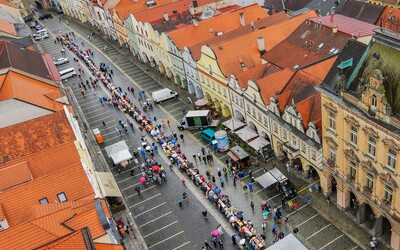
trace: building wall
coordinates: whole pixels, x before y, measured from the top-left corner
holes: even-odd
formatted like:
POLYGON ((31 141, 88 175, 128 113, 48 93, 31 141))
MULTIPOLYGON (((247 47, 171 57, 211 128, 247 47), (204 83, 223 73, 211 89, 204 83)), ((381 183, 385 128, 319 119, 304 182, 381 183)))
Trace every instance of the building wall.
POLYGON ((139 50, 137 37, 135 33, 135 27, 133 19, 133 15, 129 14, 124 20, 124 24, 127 36, 129 47, 133 55, 138 57, 139 59, 140 57, 140 55, 139 50))
POLYGON ((178 84, 183 88, 187 88, 187 82, 186 78, 184 65, 182 51, 176 46, 172 40, 168 37, 167 41, 168 47, 168 51, 171 63, 171 69, 175 79, 175 83, 178 84))
POLYGON ((113 25, 115 29, 117 39, 120 45, 128 45, 128 37, 127 33, 123 20, 121 20, 117 12, 114 9, 114 13, 112 13, 112 19, 113 25))

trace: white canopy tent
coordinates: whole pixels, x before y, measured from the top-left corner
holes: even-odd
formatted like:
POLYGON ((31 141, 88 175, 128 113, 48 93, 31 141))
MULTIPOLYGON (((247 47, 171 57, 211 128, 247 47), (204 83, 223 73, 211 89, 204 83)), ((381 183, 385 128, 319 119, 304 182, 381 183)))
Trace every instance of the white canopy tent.
POLYGON ((244 127, 246 124, 239 120, 234 118, 233 118, 231 119, 230 119, 224 122, 223 125, 233 131, 235 131, 239 129, 244 127))
POLYGON ((285 250, 290 249, 303 250, 307 250, 307 249, 294 235, 290 233, 290 234, 286 236, 282 239, 277 242, 271 246, 266 249, 268 250, 285 250))
POLYGON ((253 129, 248 126, 247 126, 243 128, 234 132, 237 135, 244 141, 247 142, 250 140, 255 138, 259 136, 258 135, 253 129))
POLYGON ((262 137, 259 137, 255 139, 248 143, 248 145, 257 151, 261 149, 270 144, 270 142, 266 140, 266 139, 262 137))
POLYGON ((108 156, 113 159, 114 164, 118 164, 122 162, 126 161, 132 158, 132 156, 130 152, 129 153, 129 148, 126 144, 125 141, 120 141, 105 148, 106 151, 108 156))
POLYGON ((256 181, 260 183, 263 188, 267 188, 272 185, 276 183, 278 181, 270 174, 272 173, 267 172, 261 176, 256 178, 256 181))

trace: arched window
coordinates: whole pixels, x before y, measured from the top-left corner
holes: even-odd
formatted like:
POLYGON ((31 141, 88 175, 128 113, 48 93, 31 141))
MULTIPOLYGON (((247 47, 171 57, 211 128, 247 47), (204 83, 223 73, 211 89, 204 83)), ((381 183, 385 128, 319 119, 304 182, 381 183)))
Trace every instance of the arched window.
POLYGON ((371 106, 376 107, 377 107, 377 97, 374 95, 372 95, 371 100, 371 106))

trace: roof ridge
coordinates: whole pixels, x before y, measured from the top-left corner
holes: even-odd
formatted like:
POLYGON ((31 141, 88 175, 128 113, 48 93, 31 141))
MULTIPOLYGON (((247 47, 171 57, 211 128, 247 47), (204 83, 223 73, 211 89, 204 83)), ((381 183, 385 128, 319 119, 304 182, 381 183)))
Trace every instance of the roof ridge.
MULTIPOLYGON (((31 221, 30 221, 25 222, 31 224, 31 225, 41 229, 42 230, 56 237, 57 237, 59 236, 53 233, 54 232, 49 231, 46 229, 37 224, 36 224, 31 221)), ((21 223, 23 224, 16 225, 16 227, 19 227, 23 225, 24 224, 26 223, 21 223)))

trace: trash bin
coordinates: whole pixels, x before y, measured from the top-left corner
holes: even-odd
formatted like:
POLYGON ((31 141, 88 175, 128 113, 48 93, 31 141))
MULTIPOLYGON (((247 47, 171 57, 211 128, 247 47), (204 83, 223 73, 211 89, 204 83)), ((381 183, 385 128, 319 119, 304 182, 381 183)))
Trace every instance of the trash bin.
POLYGON ((104 142, 104 140, 100 131, 98 128, 96 128, 91 131, 94 133, 97 143, 100 144, 104 142))

